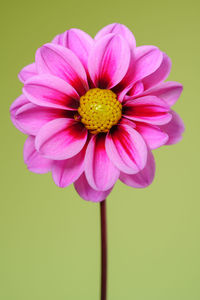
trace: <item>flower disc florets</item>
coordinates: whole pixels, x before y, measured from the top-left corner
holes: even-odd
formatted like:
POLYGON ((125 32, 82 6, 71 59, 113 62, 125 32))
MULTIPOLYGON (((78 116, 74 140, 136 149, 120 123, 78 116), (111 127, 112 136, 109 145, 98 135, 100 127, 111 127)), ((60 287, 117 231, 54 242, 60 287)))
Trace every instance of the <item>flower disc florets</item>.
POLYGON ((81 121, 90 132, 94 134, 101 132, 108 132, 110 128, 114 125, 116 125, 121 118, 122 114, 122 107, 121 103, 117 99, 116 94, 110 90, 105 89, 93 88, 95 89, 90 89, 87 93, 80 98, 80 105, 78 109, 78 113, 79 113, 81 117, 81 121))

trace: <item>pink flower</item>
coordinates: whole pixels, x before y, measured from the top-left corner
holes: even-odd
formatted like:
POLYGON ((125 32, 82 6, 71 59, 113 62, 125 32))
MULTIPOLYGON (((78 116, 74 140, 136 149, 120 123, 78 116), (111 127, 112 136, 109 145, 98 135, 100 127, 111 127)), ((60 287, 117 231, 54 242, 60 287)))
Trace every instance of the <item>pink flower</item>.
POLYGON ((164 82, 171 70, 171 61, 167 55, 154 46, 144 46, 136 47, 135 37, 126 26, 119 24, 111 24, 101 29, 94 39, 84 32, 78 29, 71 29, 55 37, 52 43, 46 44, 37 50, 34 63, 23 68, 19 75, 20 80, 24 83, 23 94, 10 106, 11 118, 15 126, 28 136, 24 146, 24 160, 31 172, 44 173, 51 171, 55 182, 59 187, 65 187, 73 183, 80 196, 86 200, 97 202, 106 198, 118 179, 130 186, 137 188, 143 188, 152 183, 155 171, 155 163, 151 150, 161 146, 177 143, 181 138, 184 128, 182 120, 171 108, 182 92, 182 85, 176 82, 164 82))

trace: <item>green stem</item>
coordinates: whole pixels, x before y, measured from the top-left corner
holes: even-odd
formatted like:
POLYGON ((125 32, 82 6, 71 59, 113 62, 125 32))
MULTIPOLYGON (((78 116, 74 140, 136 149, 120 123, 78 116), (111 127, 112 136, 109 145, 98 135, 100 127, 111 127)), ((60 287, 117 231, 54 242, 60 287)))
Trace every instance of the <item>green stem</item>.
POLYGON ((100 202, 100 209, 101 227, 101 298, 99 299, 103 300, 106 300, 107 296, 107 242, 106 215, 106 198, 104 201, 100 202))

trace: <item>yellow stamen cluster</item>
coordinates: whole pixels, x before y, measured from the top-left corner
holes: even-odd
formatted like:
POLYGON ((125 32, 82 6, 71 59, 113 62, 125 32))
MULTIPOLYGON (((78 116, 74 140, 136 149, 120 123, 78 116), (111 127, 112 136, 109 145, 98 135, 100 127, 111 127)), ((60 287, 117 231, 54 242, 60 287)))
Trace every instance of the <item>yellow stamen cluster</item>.
POLYGON ((104 89, 95 88, 87 91, 87 93, 80 98, 80 105, 78 109, 78 112, 81 117, 81 121, 90 132, 94 134, 101 132, 108 132, 113 125, 117 124, 121 117, 122 113, 122 107, 121 103, 117 99, 116 94, 110 90, 104 89))

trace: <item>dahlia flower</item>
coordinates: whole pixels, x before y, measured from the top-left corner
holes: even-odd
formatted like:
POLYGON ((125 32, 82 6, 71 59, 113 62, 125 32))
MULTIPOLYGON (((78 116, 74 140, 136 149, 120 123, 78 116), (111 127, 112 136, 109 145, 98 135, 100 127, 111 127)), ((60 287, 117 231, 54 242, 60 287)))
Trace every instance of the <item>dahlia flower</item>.
POLYGON ((144 188, 152 183, 155 172, 155 162, 151 151, 163 145, 169 145, 179 142, 184 129, 183 121, 171 108, 182 92, 182 84, 173 81, 163 82, 169 74, 171 67, 171 62, 168 56, 155 46, 136 46, 135 38, 131 32, 126 26, 114 23, 105 27, 98 32, 94 39, 84 32, 78 29, 71 29, 55 37, 52 42, 44 45, 36 51, 35 62, 23 68, 19 74, 19 78, 23 84, 23 94, 15 100, 10 109, 12 122, 18 129, 28 136, 24 146, 24 160, 29 170, 38 173, 52 172, 53 179, 59 187, 65 187, 73 183, 76 190, 83 199, 96 202, 104 200, 110 192, 118 179, 127 185, 137 188, 144 188))

